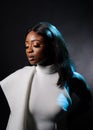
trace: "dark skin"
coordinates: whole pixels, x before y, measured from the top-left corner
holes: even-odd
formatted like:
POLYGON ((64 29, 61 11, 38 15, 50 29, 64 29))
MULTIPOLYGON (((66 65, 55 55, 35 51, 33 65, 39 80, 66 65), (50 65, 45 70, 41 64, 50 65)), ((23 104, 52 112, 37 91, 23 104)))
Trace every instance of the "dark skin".
POLYGON ((49 49, 46 49, 46 46, 44 42, 44 38, 41 36, 37 34, 33 31, 32 31, 28 33, 25 39, 25 46, 26 50, 25 48, 27 58, 31 66, 32 65, 40 64, 44 66, 49 65, 54 63, 53 59, 54 58, 50 59, 50 55, 48 52, 48 57, 45 52, 47 52, 45 51, 49 52, 49 49))
POLYGON ((44 45, 44 41, 42 36, 38 35, 33 31, 32 31, 28 33, 25 40, 26 54, 28 60, 31 65, 37 65, 35 64, 40 63, 45 60, 43 59, 45 58, 43 54, 44 52, 43 51, 45 46, 44 45))
MULTIPOLYGON (((79 103, 77 107, 77 108, 72 111, 72 108, 71 111, 69 112, 68 123, 69 121, 68 127, 70 127, 70 123, 75 117, 83 112, 84 112, 88 109, 89 103, 91 100, 92 99, 91 96, 90 90, 89 90, 84 78, 83 77, 83 76, 76 72, 73 72, 73 77, 69 80, 67 84, 68 84, 69 93, 72 98, 73 93, 75 93, 79 99, 79 103)), ((44 44, 44 40, 43 37, 37 34, 33 31, 32 31, 28 33, 25 40, 26 54, 28 60, 31 65, 41 64, 44 65, 49 65, 54 63, 52 58, 51 60, 50 57, 50 56, 45 57, 47 56, 44 53, 45 49, 46 49, 44 44)), ((0 129, 1 130, 5 130, 5 126, 6 127, 10 112, 10 109, 4 94, 1 88, 0 89, 0 108, 1 106, 0 110, 1 114, 0 112, 0 127, 3 127, 1 128, 0 129), (3 112, 5 115, 6 116, 1 116, 2 114, 3 112)), ((61 130, 61 123, 58 123, 58 130, 61 130)))

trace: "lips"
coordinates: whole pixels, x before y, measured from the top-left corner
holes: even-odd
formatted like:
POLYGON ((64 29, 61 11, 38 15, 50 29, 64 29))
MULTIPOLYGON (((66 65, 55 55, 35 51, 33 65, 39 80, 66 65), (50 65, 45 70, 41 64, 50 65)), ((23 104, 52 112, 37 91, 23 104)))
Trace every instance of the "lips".
POLYGON ((34 59, 34 56, 28 56, 28 60, 31 61, 35 60, 34 59))

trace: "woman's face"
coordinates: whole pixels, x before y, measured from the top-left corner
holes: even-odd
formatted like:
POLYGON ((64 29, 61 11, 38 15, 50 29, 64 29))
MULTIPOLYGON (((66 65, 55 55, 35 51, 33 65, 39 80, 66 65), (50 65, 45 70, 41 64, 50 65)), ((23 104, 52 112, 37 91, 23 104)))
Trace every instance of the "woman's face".
POLYGON ((44 46, 44 41, 43 37, 37 34, 33 31, 32 31, 28 33, 25 40, 26 53, 28 60, 31 65, 34 65, 42 63, 45 59, 44 53, 44 49, 45 45, 44 46))

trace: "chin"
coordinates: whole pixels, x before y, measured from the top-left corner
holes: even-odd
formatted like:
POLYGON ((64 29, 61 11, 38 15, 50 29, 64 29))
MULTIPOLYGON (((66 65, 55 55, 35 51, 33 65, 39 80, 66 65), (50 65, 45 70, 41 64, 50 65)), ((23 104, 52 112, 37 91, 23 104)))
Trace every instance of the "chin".
POLYGON ((37 62, 33 62, 29 61, 29 64, 33 66, 37 64, 37 62))

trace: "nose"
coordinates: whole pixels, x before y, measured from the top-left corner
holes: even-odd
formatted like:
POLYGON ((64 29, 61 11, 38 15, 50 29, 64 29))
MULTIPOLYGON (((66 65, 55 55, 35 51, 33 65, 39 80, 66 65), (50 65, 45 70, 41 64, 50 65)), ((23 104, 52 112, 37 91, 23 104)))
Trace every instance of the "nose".
POLYGON ((34 46, 30 45, 27 50, 28 53, 32 53, 33 51, 33 47, 34 46))

